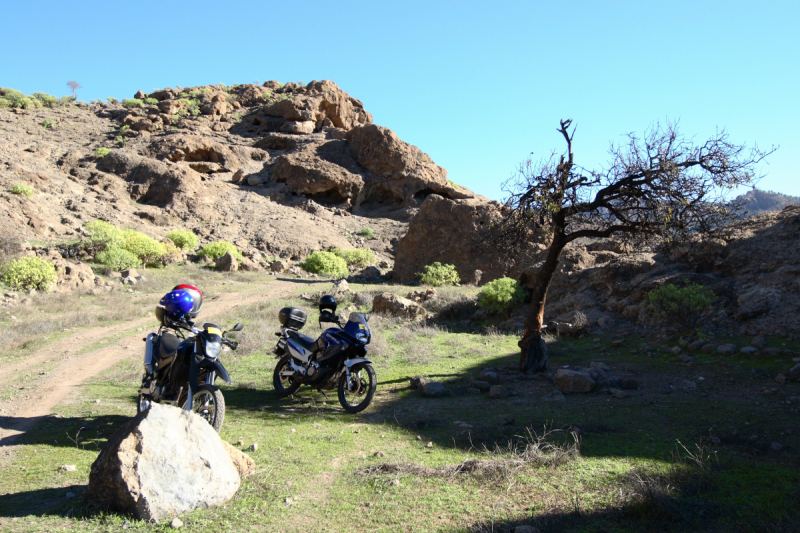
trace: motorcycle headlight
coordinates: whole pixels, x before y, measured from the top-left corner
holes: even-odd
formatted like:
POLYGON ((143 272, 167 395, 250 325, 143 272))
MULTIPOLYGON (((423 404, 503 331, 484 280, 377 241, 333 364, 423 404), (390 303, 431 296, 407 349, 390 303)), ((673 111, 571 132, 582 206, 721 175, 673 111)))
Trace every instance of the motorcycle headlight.
POLYGON ((213 358, 217 357, 222 350, 222 346, 221 342, 215 341, 206 341, 206 355, 213 358))

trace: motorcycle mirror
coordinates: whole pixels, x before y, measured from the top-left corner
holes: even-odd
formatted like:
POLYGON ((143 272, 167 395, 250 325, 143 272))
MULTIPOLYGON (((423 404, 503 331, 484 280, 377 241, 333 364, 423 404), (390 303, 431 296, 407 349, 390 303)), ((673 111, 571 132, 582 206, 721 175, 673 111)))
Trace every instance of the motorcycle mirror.
POLYGON ((372 314, 365 314, 363 315, 366 322, 369 322, 371 315, 372 314))
POLYGON ((237 323, 232 329, 232 331, 237 332, 242 330, 243 328, 243 324, 241 323, 237 323))

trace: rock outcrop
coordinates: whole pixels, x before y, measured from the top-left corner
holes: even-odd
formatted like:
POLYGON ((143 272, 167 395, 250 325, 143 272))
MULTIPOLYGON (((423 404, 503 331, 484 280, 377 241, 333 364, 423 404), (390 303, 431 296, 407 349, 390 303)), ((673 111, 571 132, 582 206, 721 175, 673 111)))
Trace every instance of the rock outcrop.
POLYGON ((387 292, 378 294, 373 298, 373 311, 377 313, 382 313, 413 320, 424 316, 426 312, 424 308, 417 303, 392 293, 387 292))
POLYGON ((93 498, 122 512, 129 513, 140 519, 158 521, 186 511, 223 504, 234 496, 240 485, 240 471, 250 471, 247 460, 237 455, 238 466, 233 461, 220 437, 206 421, 197 415, 172 407, 155 404, 147 411, 140 414, 124 425, 111 436, 92 466, 89 481, 89 492, 93 498))
POLYGON ((422 204, 419 211, 409 224, 408 232, 397 242, 393 279, 406 282, 418 280, 417 273, 422 272, 424 267, 437 261, 446 264, 454 264, 463 283, 476 282, 476 271, 480 271, 477 282, 484 283, 506 275, 506 268, 491 251, 487 251, 480 239, 482 229, 499 217, 499 204, 480 197, 470 199, 452 200, 432 193, 422 204))

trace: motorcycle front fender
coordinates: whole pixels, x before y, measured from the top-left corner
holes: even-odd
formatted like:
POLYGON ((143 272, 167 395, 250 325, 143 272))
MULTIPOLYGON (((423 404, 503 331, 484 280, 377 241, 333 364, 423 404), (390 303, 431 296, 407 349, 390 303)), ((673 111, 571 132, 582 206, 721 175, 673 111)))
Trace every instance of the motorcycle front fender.
POLYGON ((344 365, 349 369, 353 371, 354 367, 359 368, 366 364, 370 364, 373 362, 366 358, 356 358, 352 359, 349 359, 344 362, 344 365))
POLYGON ((206 358, 201 361, 198 365, 199 368, 205 368, 209 370, 209 371, 213 371, 228 384, 231 384, 232 382, 228 372, 224 367, 219 360, 212 359, 206 358))

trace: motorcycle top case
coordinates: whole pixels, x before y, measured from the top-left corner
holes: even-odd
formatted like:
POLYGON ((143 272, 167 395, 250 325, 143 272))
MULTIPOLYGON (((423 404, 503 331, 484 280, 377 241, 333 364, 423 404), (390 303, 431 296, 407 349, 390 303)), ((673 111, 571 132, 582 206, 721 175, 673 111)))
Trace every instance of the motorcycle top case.
POLYGON ((279 310, 279 320, 281 325, 288 328, 301 329, 305 324, 307 320, 307 313, 297 308, 287 307, 279 310))

